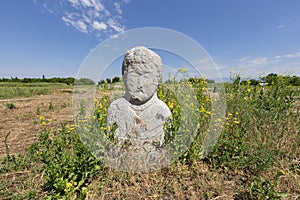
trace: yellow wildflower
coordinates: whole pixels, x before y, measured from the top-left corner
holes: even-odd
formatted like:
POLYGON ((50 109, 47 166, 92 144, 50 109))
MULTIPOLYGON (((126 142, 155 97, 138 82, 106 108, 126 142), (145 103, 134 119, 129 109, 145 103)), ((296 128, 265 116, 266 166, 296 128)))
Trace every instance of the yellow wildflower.
POLYGON ((72 184, 68 182, 67 181, 66 186, 67 190, 68 188, 72 187, 72 184))
POLYGON ((109 126, 107 126, 107 130, 110 131, 111 129, 111 127, 109 126))
POLYGON ((45 118, 44 116, 40 116, 40 118, 38 118, 42 121, 46 119, 45 118))
POLYGON ((211 115, 211 112, 209 111, 206 112, 207 115, 211 115))
POLYGON ((249 89, 248 87, 247 92, 250 93, 251 91, 250 87, 249 89))
POLYGON ((206 109, 202 106, 200 110, 200 112, 203 112, 201 113, 206 112, 206 109))
POLYGON ((285 175, 287 173, 283 170, 281 170, 278 172, 282 175, 285 175))
POLYGON ((41 124, 43 125, 41 126, 45 126, 46 124, 46 122, 44 120, 41 124))
POLYGON ((72 184, 72 183, 67 182, 66 184, 66 188, 64 190, 65 192, 69 192, 71 190, 72 184))
POLYGON ((208 96, 206 96, 205 99, 205 101, 209 103, 210 101, 211 103, 211 98, 208 96))
POLYGON ((239 121, 234 121, 235 124, 239 124, 239 121))
POLYGON ((169 108, 172 109, 174 108, 174 106, 172 102, 169 102, 167 103, 169 108))
POLYGON ((233 114, 229 112, 228 115, 228 117, 231 117, 232 115, 233 114))

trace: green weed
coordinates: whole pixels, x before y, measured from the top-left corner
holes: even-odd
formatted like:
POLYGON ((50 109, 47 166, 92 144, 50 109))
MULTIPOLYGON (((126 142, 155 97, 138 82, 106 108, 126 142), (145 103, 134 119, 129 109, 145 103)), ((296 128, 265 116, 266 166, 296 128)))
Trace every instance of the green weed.
POLYGON ((16 104, 10 103, 6 103, 5 106, 10 109, 15 109, 18 108, 14 105, 16 104))
POLYGON ((48 109, 52 111, 55 109, 55 106, 52 101, 49 103, 48 109))

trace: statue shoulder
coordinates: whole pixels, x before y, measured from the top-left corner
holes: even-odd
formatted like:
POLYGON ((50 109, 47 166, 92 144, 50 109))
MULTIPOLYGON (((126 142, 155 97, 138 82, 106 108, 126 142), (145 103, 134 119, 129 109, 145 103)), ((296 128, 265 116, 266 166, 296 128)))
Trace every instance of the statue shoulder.
POLYGON ((162 100, 158 99, 157 98, 156 104, 162 109, 163 113, 165 113, 167 115, 171 115, 171 112, 169 108, 162 100))
POLYGON ((109 109, 120 108, 128 106, 128 104, 129 104, 127 100, 122 97, 120 98, 115 100, 110 104, 109 109))

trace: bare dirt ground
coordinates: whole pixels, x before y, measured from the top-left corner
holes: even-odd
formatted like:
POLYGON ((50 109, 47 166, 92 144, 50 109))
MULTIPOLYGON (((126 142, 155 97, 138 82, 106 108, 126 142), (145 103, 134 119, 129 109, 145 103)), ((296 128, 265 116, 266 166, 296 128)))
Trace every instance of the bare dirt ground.
POLYGON ((0 101, 0 158, 9 153, 11 155, 21 152, 24 152, 27 147, 36 140, 39 133, 43 128, 40 120, 40 116, 44 116, 46 120, 51 119, 46 126, 48 128, 57 128, 63 123, 71 123, 73 118, 72 113, 72 93, 59 89, 55 89, 51 95, 43 95, 27 98, 5 99, 0 101), (14 109, 10 109, 5 105, 8 103, 12 103, 17 107, 14 109))

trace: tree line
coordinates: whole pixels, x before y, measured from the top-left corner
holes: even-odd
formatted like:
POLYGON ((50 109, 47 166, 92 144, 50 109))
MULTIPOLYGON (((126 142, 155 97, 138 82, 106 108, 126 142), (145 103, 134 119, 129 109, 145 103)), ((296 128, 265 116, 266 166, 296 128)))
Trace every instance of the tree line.
MULTIPOLYGON (((256 86, 257 85, 262 83, 266 85, 272 86, 277 84, 280 79, 286 83, 286 85, 295 86, 300 86, 300 77, 299 77, 295 75, 291 76, 287 76, 279 75, 275 73, 270 73, 268 75, 257 80, 258 79, 250 79, 250 85, 256 86)), ((243 85, 247 84, 247 81, 243 80, 242 81, 240 77, 237 77, 237 79, 235 79, 236 84, 240 84, 243 85)))
MULTIPOLYGON (((91 80, 92 79, 84 78, 76 79, 72 77, 62 78, 59 77, 47 78, 43 75, 42 78, 23 78, 21 79, 17 77, 5 78, 0 78, 0 82, 11 82, 32 83, 40 82, 55 83, 64 83, 68 85, 73 85, 74 83, 77 85, 95 85, 95 81, 91 80)), ((279 80, 280 79, 284 81, 287 85, 296 86, 300 86, 300 77, 296 76, 297 75, 289 76, 278 75, 275 73, 271 73, 266 76, 259 79, 250 79, 250 85, 256 86, 257 85, 263 83, 270 86, 275 85, 279 80)), ((100 80, 97 84, 99 85, 106 84, 116 83, 122 80, 122 78, 120 77, 116 77, 112 78, 108 78, 100 80)), ((239 84, 243 85, 247 84, 248 81, 244 80, 243 79, 242 81, 240 76, 239 76, 234 80, 234 84, 239 84)), ((202 79, 203 78, 189 78, 188 82, 195 83, 201 81, 202 79)), ((207 79, 203 79, 204 80, 209 83, 214 83, 214 80, 207 79)), ((168 83, 169 79, 165 82, 168 83)))
POLYGON ((52 83, 64 83, 68 85, 72 85, 74 83, 75 79, 76 78, 71 77, 63 78, 56 77, 50 78, 45 78, 44 76, 41 78, 20 78, 16 77, 6 78, 0 78, 0 82, 12 82, 29 83, 35 83, 39 82, 52 83))
MULTIPOLYGON (((36 83, 40 82, 51 83, 64 83, 68 85, 74 85, 74 83, 77 85, 95 85, 95 81, 92 80, 88 78, 84 78, 76 79, 72 77, 63 78, 59 77, 47 78, 43 75, 42 78, 20 78, 16 77, 6 78, 0 78, 0 82, 10 82, 29 83, 36 83)), ((100 80, 98 83, 98 85, 108 83, 115 83, 121 81, 121 78, 119 77, 115 77, 113 78, 107 78, 104 80, 100 80)))

